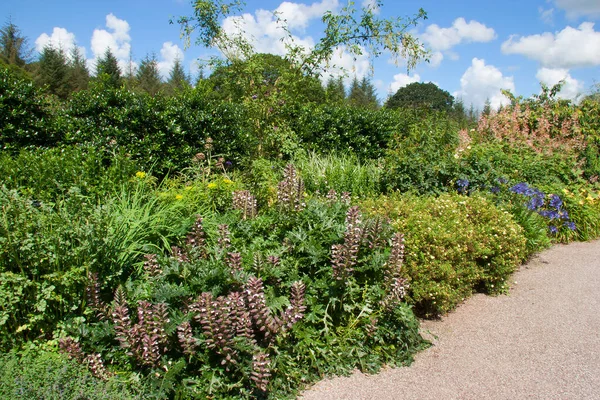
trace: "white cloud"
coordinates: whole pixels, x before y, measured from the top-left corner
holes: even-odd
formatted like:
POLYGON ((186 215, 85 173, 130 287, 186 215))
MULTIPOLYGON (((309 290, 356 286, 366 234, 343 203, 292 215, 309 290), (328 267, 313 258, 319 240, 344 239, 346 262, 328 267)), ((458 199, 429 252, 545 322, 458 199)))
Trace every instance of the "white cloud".
POLYGON ((363 48, 363 54, 359 56, 352 55, 344 46, 342 46, 335 49, 330 64, 320 78, 324 83, 331 77, 344 76, 344 85, 349 86, 354 77, 360 80, 371 72, 371 65, 369 59, 369 55, 363 48))
MULTIPOLYGON (((315 40, 309 35, 300 35, 313 21, 317 20, 327 11, 335 12, 339 7, 339 0, 322 0, 309 5, 289 2, 282 2, 273 12, 262 9, 256 10, 254 14, 246 13, 242 15, 229 17, 223 21, 223 30, 229 35, 234 37, 240 35, 249 42, 257 53, 268 53, 283 56, 288 52, 286 44, 303 47, 307 51, 315 46, 315 40), (285 22, 290 32, 301 33, 293 34, 289 38, 283 28, 285 22)), ((323 82, 331 76, 345 75, 348 84, 354 76, 360 79, 370 72, 369 55, 364 48, 361 55, 352 55, 343 45, 334 50, 334 54, 322 77, 323 82)), ((235 55, 236 49, 227 50, 235 55)))
POLYGON ((600 2, 597 0, 555 0, 556 6, 566 11, 568 18, 575 18, 579 16, 600 16, 600 2))
POLYGON ((514 35, 502 44, 501 49, 504 54, 519 54, 538 61, 543 66, 549 68, 567 68, 593 66, 600 65, 600 32, 594 31, 594 23, 584 22, 577 29, 569 26, 556 34, 546 33, 522 37, 514 35))
MULTIPOLYGON (((35 41, 35 48, 40 54, 47 45, 57 49, 62 49, 69 58, 72 50, 76 45, 75 34, 67 31, 67 29, 59 27, 54 27, 51 36, 43 32, 35 41)), ((82 54, 85 58, 85 48, 79 47, 82 54)))
POLYGON ((106 16, 106 26, 110 31, 102 29, 95 29, 92 36, 91 43, 91 49, 95 59, 88 60, 88 65, 91 71, 95 72, 95 66, 98 59, 103 56, 108 47, 119 62, 119 66, 123 72, 128 68, 131 49, 130 43, 131 39, 129 34, 130 28, 129 23, 116 17, 112 13, 106 16))
POLYGON ((435 51, 446 51, 463 42, 488 42, 493 40, 497 37, 494 29, 488 27, 476 21, 472 20, 467 23, 465 19, 461 17, 456 19, 450 28, 442 28, 435 24, 429 25, 421 36, 422 40, 430 46, 435 51))
POLYGON ((558 93, 558 97, 565 99, 574 100, 584 91, 584 84, 570 76, 568 69, 560 69, 540 68, 535 77, 541 82, 550 87, 554 86, 562 80, 564 80, 564 82, 560 92, 558 93))
POLYGON ((486 65, 484 59, 473 58, 471 66, 467 69, 461 78, 461 89, 453 94, 455 98, 462 98, 466 105, 473 104, 474 107, 482 109, 487 99, 489 99, 492 108, 496 109, 503 105, 510 104, 509 99, 501 93, 502 88, 508 90, 514 93, 515 89, 513 77, 507 77, 503 76, 502 72, 492 65, 486 65))
POLYGON ((172 68, 176 60, 179 59, 183 64, 184 58, 184 53, 179 47, 179 46, 169 41, 164 43, 160 51, 161 58, 158 62, 158 67, 160 74, 163 79, 167 79, 172 68))
POLYGON ((429 65, 430 66, 433 68, 437 68, 441 63, 444 58, 444 57, 443 53, 438 51, 431 54, 429 65))
POLYGON ((552 8, 548 9, 544 9, 542 6, 538 7, 538 12, 540 16, 540 19, 545 23, 549 25, 553 24, 554 13, 554 9, 552 8))
POLYGON ((304 30, 308 25, 310 21, 316 18, 320 18, 326 11, 333 11, 337 9, 339 5, 338 0, 323 0, 320 2, 316 2, 310 5, 298 3, 286 2, 281 3, 274 12, 282 19, 286 21, 290 30, 304 30))
POLYGON ((363 0, 362 5, 363 8, 371 9, 375 15, 380 13, 380 9, 378 5, 377 0, 363 0))
POLYGON ((421 78, 417 73, 412 76, 402 73, 400 73, 393 76, 394 80, 389 86, 389 90, 391 94, 396 94, 397 90, 408 85, 412 83, 419 82, 421 81, 421 78))

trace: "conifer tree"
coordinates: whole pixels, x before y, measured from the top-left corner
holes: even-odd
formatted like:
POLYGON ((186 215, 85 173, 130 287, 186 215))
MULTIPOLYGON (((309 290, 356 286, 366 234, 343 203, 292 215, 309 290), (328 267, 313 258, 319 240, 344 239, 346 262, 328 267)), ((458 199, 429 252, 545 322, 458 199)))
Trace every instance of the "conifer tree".
POLYGON ((122 83, 121 71, 118 65, 118 61, 109 48, 107 48, 103 56, 98 61, 96 67, 96 74, 97 78, 102 79, 106 79, 106 84, 111 87, 116 88, 120 87, 122 83), (106 77, 102 77, 103 74, 106 77))
POLYGON ((191 86, 189 77, 185 72, 182 64, 180 59, 177 58, 169 74, 169 78, 167 83, 169 92, 171 93, 175 93, 190 87, 191 86))
POLYGON ((30 61, 32 51, 27 48, 27 38, 21 35, 20 29, 10 20, 0 29, 0 61, 8 65, 13 65, 22 68, 30 61))
POLYGON ((343 78, 340 76, 336 78, 330 77, 326 85, 326 95, 327 101, 334 103, 343 102, 346 97, 345 86, 344 88, 343 78))
POLYGON ((375 88, 369 79, 365 76, 361 81, 359 87, 363 94, 363 103, 364 101, 363 107, 371 109, 377 109, 379 106, 379 102, 377 97, 375 88))
POLYGON ((150 57, 148 54, 141 62, 136 75, 137 83, 137 89, 145 92, 153 96, 157 94, 162 88, 162 83, 158 67, 158 63, 154 54, 150 57))
POLYGON ((68 80, 72 91, 79 91, 87 89, 90 77, 89 71, 87 67, 85 59, 80 49, 75 45, 70 52, 70 59, 68 64, 69 68, 68 73, 68 80))
POLYGON ((69 79, 69 69, 64 51, 60 48, 56 49, 50 45, 46 45, 40 55, 34 80, 39 87, 46 87, 49 92, 56 95, 61 98, 66 99, 72 91, 69 79))

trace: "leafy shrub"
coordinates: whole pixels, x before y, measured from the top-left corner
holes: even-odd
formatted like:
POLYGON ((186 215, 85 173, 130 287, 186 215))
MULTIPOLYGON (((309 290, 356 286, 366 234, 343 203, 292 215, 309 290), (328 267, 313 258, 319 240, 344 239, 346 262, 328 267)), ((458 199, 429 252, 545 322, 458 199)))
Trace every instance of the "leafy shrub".
POLYGON ((0 137, 0 148, 12 151, 17 151, 21 148, 35 146, 53 146, 62 140, 62 132, 56 129, 54 118, 48 101, 43 97, 42 92, 35 87, 32 82, 19 78, 3 66, 0 66, 0 125, 2 129, 0 137))
POLYGON ((96 378, 84 367, 62 355, 49 351, 35 351, 19 355, 15 352, 0 355, 0 397, 6 399, 70 400, 85 399, 89 400, 130 399, 138 399, 143 397, 137 395, 116 380, 104 381, 96 378))
POLYGON ((445 194, 438 197, 393 196, 364 201, 364 206, 369 208, 373 213, 390 218, 394 227, 405 233, 407 250, 405 271, 410 279, 409 301, 414 304, 418 313, 430 317, 445 313, 461 302, 475 290, 483 290, 494 293, 504 290, 506 280, 525 257, 525 240, 521 227, 516 224, 511 215, 479 196, 466 197, 454 194, 445 194))
POLYGON ((402 192, 412 191, 425 194, 445 192, 456 174, 456 162, 454 155, 459 142, 458 133, 458 125, 444 113, 429 113, 423 114, 423 111, 414 111, 414 114, 406 131, 400 131, 392 138, 384 160, 384 167, 387 172, 384 176, 384 183, 388 191, 398 190, 402 192))
POLYGON ((405 126, 404 117, 398 112, 382 109, 376 111, 348 106, 332 105, 322 105, 318 106, 310 105, 300 109, 291 121, 291 129, 297 132, 304 149, 316 152, 332 152, 353 153, 362 160, 375 159, 382 157, 393 134, 405 126))
POLYGON ((578 181, 581 172, 578 166, 577 156, 568 157, 560 154, 544 155, 526 147, 514 148, 502 143, 474 143, 456 154, 458 169, 457 176, 470 182, 471 188, 488 189, 497 186, 497 179, 506 179, 512 182, 528 182, 534 186, 562 183, 567 184, 578 181))
POLYGON ((196 154, 203 151, 209 137, 213 139, 214 154, 221 154, 240 159, 248 152, 247 138, 243 133, 244 120, 243 109, 237 105, 225 103, 214 104, 203 100, 193 89, 167 99, 161 96, 151 96, 144 93, 133 93, 123 88, 115 89, 101 85, 75 94, 69 103, 64 116, 65 129, 69 132, 67 139, 69 143, 83 143, 109 154, 119 149, 123 149, 146 170, 152 170, 161 176, 171 170, 180 169, 188 166, 196 154))

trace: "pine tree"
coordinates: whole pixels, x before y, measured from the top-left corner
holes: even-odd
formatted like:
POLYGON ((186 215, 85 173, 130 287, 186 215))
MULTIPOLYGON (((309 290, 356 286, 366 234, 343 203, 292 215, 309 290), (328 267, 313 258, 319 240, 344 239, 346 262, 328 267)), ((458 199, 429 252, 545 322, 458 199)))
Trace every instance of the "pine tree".
POLYGON ((489 98, 485 100, 484 106, 482 112, 483 115, 489 116, 491 113, 491 103, 489 99, 489 98))
POLYGON ((379 108, 379 102, 377 97, 375 88, 368 78, 364 76, 360 83, 360 89, 363 93, 363 100, 364 102, 363 107, 371 109, 375 109, 379 108))
POLYGON ((185 72, 182 64, 180 59, 177 58, 170 72, 168 81, 167 83, 169 92, 173 94, 174 93, 181 91, 191 86, 189 77, 185 72))
POLYGON ((54 94, 63 99, 67 98, 71 92, 71 86, 68 78, 69 70, 66 57, 62 48, 56 49, 50 45, 46 45, 43 50, 40 56, 34 80, 38 86, 47 88, 50 93, 54 94))
POLYGON ((151 58, 148 54, 142 61, 136 74, 137 84, 137 88, 153 96, 157 94, 162 88, 162 83, 158 67, 158 63, 154 54, 151 58))
POLYGON ((79 91, 87 89, 90 77, 89 71, 87 67, 85 59, 79 48, 76 46, 74 46, 70 54, 69 66, 68 75, 68 79, 72 91, 79 91))
POLYGON ((346 96, 345 89, 342 76, 336 78, 330 77, 326 85, 326 97, 328 102, 336 103, 345 101, 346 96))
POLYGON ((350 86, 348 98, 348 102, 352 105, 357 106, 361 106, 364 102, 364 94, 360 88, 360 84, 357 77, 355 75, 350 86))
POLYGON ((0 30, 0 61, 8 65, 14 65, 23 69, 30 60, 32 51, 27 48, 27 38, 21 35, 19 28, 9 20, 0 30))
POLYGON ((113 54, 109 48, 107 48, 103 56, 98 59, 96 67, 96 77, 99 79, 105 79, 106 84, 110 87, 116 88, 120 87, 122 83, 121 72, 119 67, 117 58, 113 54))
POLYGON ((123 83, 125 87, 129 90, 134 90, 137 84, 136 76, 137 70, 136 64, 133 59, 133 55, 130 50, 129 59, 123 73, 123 83))

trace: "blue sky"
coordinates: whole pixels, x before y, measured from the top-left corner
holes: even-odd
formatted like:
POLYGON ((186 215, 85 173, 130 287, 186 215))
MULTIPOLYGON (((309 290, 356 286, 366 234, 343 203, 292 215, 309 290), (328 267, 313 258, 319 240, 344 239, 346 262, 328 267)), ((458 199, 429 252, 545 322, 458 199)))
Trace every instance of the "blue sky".
MULTIPOLYGON (((506 0, 502 1, 384 0, 378 15, 384 17, 413 15, 422 7, 428 13, 428 19, 422 22, 412 31, 431 52, 431 62, 421 64, 407 75, 405 66, 394 66, 385 55, 376 61, 372 78, 382 99, 402 86, 415 81, 432 82, 469 104, 481 107, 487 98, 496 106, 506 102, 499 89, 508 89, 518 95, 527 96, 539 92, 539 81, 552 85, 561 79, 567 80, 561 96, 574 99, 580 93, 588 92, 600 77, 600 0, 506 0)), ((193 73, 197 72, 197 60, 217 54, 215 50, 194 46, 184 49, 178 26, 169 24, 169 19, 192 14, 192 2, 185 0, 106 0, 102 1, 60 0, 9 0, 0 3, 0 14, 6 22, 10 17, 28 39, 31 47, 39 49, 49 42, 67 49, 75 45, 82 48, 90 66, 94 65, 96 57, 109 46, 126 69, 131 54, 135 65, 148 54, 155 53, 162 71, 166 76, 176 57, 193 73)), ((275 22, 269 12, 277 10, 287 19, 295 38, 301 43, 311 46, 320 36, 320 17, 325 10, 339 10, 346 2, 342 0, 299 0, 286 2, 271 0, 254 1, 249 0, 240 19, 259 51, 281 53, 278 29, 273 29, 275 22)), ((346 54, 334 59, 335 63, 347 69, 350 76, 369 74, 366 56, 355 61, 346 54)), ((357 6, 370 4, 374 0, 356 0, 357 6)), ((223 23, 226 28, 232 30, 232 19, 223 23)))

